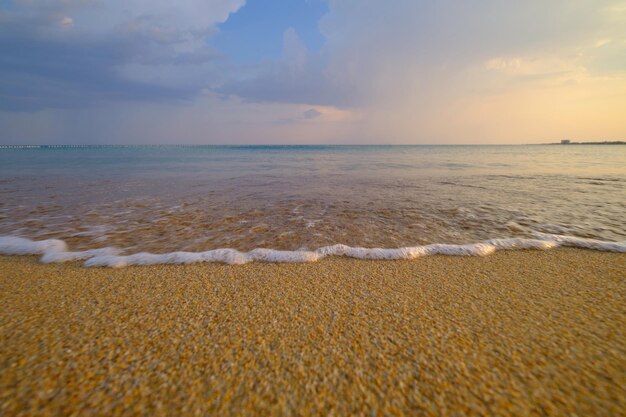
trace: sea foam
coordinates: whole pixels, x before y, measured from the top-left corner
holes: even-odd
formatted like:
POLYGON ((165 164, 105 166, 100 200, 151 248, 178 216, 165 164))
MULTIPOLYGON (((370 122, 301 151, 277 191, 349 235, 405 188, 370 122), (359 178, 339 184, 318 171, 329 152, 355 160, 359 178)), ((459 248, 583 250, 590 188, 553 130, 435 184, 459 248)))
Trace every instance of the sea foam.
POLYGON ((562 246, 582 248, 604 251, 626 253, 626 242, 613 242, 601 241, 593 239, 562 235, 548 234, 536 232, 535 236, 542 240, 552 240, 562 246))
POLYGON ((41 259, 41 263, 56 263, 88 259, 100 256, 114 256, 119 255, 122 251, 116 248, 111 248, 107 247, 107 248, 94 249, 76 252, 68 251, 50 251, 44 253, 41 259))
POLYGON ((56 252, 63 252, 67 251, 67 245, 63 241, 55 239, 50 239, 38 241, 34 241, 20 237, 8 236, 0 236, 0 254, 5 255, 37 255, 56 252))
POLYGON ((360 259, 385 260, 413 259, 424 256, 435 255, 460 256, 487 256, 499 250, 515 250, 524 249, 547 250, 562 246, 573 247, 612 252, 626 253, 626 242, 608 242, 571 236, 535 233, 535 239, 521 238, 493 239, 471 244, 435 244, 396 248, 374 248, 352 247, 341 244, 322 247, 314 251, 299 250, 289 251, 259 248, 246 252, 228 248, 218 249, 201 252, 188 252, 180 251, 161 254, 146 253, 146 252, 124 255, 120 249, 112 248, 94 249, 76 252, 68 251, 65 242, 55 239, 36 241, 14 236, 0 236, 0 255, 43 255, 40 262, 49 263, 85 260, 84 265, 90 267, 122 267, 136 265, 185 264, 205 262, 216 262, 234 265, 252 262, 289 262, 293 263, 314 262, 329 256, 342 256, 360 259))

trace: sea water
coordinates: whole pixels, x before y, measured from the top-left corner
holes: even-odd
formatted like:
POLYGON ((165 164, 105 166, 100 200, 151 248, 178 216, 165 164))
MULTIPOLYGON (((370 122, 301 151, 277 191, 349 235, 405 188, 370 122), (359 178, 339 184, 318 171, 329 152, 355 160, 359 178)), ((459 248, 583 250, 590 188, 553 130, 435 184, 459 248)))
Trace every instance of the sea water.
POLYGON ((530 146, 108 146, 0 148, 0 237, 0 253, 48 253, 48 260, 86 259, 93 264, 116 264, 211 261, 238 263, 254 260, 284 260, 311 261, 330 254, 380 259, 409 258, 433 253, 486 254, 497 249, 552 246, 565 244, 620 251, 626 238, 626 145, 534 145, 530 146), (168 258, 140 258, 137 253, 167 254, 168 258))

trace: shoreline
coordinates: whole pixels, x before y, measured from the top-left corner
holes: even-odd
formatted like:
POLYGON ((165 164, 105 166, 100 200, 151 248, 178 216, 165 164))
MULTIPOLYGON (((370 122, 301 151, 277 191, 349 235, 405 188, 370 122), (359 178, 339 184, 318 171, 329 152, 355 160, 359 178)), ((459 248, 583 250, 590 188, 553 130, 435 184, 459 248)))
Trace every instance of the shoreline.
POLYGON ((528 250, 552 250, 557 248, 568 247, 597 250, 603 252, 626 253, 626 242, 601 241, 573 236, 550 234, 536 232, 533 238, 518 237, 489 239, 473 243, 455 244, 438 243, 416 246, 405 246, 393 248, 367 247, 354 247, 343 244, 337 244, 321 247, 315 250, 302 249, 296 250, 279 250, 267 248, 257 248, 246 252, 231 248, 222 248, 196 252, 180 251, 161 253, 139 252, 125 255, 125 250, 113 247, 104 247, 79 251, 70 251, 65 241, 57 239, 35 240, 14 236, 0 236, 0 255, 41 255, 40 262, 45 264, 84 261, 83 266, 90 267, 107 267, 120 268, 130 266, 144 266, 174 264, 221 263, 233 265, 240 265, 252 262, 279 263, 304 263, 317 262, 328 257, 345 257, 364 260, 411 260, 424 257, 441 255, 450 256, 489 256, 499 251, 528 250))
POLYGON ((214 263, 116 268, 84 268, 78 262, 41 264, 36 256, 0 256, 0 414, 8 416, 31 415, 222 415, 395 415, 526 415, 619 415, 626 406, 626 353, 622 345, 626 339, 626 254, 560 248, 549 251, 499 251, 487 257, 428 256, 412 260, 378 261, 331 257, 312 263, 253 263, 234 266, 214 263))

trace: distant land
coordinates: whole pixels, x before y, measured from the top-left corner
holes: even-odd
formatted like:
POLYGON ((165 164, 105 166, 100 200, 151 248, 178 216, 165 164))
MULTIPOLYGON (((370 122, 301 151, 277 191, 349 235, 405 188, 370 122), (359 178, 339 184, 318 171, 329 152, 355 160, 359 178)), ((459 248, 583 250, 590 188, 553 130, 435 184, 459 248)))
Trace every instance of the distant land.
POLYGON ((626 145, 626 141, 611 141, 583 142, 576 142, 566 139, 564 139, 557 143, 547 143, 547 145, 626 145))

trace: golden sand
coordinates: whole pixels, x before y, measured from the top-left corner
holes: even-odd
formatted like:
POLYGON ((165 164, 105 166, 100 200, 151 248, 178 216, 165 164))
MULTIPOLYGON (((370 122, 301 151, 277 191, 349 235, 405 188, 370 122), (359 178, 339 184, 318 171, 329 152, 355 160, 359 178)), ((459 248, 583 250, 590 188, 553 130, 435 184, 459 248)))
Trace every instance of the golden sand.
POLYGON ((40 265, 31 257, 0 257, 0 416, 125 415, 160 416, 295 415, 538 415, 619 416, 626 411, 626 255, 577 250, 558 250, 546 252, 500 252, 485 258, 428 257, 412 261, 364 261, 336 258, 310 264, 203 265, 89 269, 73 264, 40 265))

